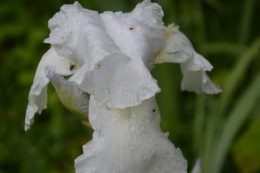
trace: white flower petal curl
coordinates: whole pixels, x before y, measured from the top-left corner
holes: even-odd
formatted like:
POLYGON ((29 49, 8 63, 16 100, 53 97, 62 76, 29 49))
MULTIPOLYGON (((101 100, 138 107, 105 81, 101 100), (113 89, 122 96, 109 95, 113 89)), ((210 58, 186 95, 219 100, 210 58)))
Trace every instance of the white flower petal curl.
POLYGON ((76 173, 119 173, 123 172, 134 173, 156 173, 160 172, 183 173, 187 173, 187 163, 181 153, 180 149, 176 148, 168 139, 168 134, 161 131, 160 126, 160 114, 154 97, 151 98, 142 102, 142 104, 135 107, 127 108, 122 110, 116 109, 109 110, 106 106, 97 102, 91 95, 90 102, 90 115, 89 119, 94 130, 93 138, 90 142, 83 146, 83 151, 84 153, 75 160, 76 173))
MULTIPOLYGON (((126 57, 124 58, 116 54, 112 54, 99 62, 94 70, 88 73, 84 77, 85 81, 79 85, 81 89, 93 95, 95 99, 102 103, 106 104, 110 108, 118 108, 123 109, 127 107, 135 106, 139 104, 144 100, 153 97, 156 93, 160 92, 160 88, 158 87, 157 82, 152 76, 141 60, 137 61, 133 61, 126 57)), ((82 75, 79 71, 73 75, 72 78, 76 75, 82 75)), ((77 80, 69 80, 77 83, 77 80)))
POLYGON ((150 70, 154 67, 154 54, 163 47, 164 43, 164 38, 161 25, 163 26, 162 19, 163 13, 158 16, 156 11, 161 11, 161 7, 157 9, 158 5, 149 1, 144 2, 139 4, 132 12, 128 13, 121 13, 105 12, 100 14, 104 24, 106 27, 107 32, 114 41, 115 43, 120 49, 122 53, 134 60, 138 59, 142 59, 147 68, 150 70), (159 19, 152 25, 153 22, 147 22, 146 20, 152 19, 157 18, 159 19), (151 17, 141 18, 147 15, 151 17))
MULTIPOLYGON (((100 89, 93 89, 96 85, 97 81, 109 80, 111 86, 116 86, 119 84, 110 81, 118 82, 118 79, 112 75, 96 75, 94 71, 99 62, 102 62, 104 58, 110 57, 114 55, 123 59, 129 58, 135 62, 129 62, 129 64, 136 64, 142 61, 145 65, 136 67, 137 72, 143 71, 139 78, 142 79, 149 76, 147 80, 141 84, 143 88, 143 83, 149 84, 148 89, 150 92, 139 93, 143 90, 135 87, 141 87, 138 85, 129 85, 134 88, 129 88, 129 92, 133 91, 132 96, 127 99, 120 100, 117 93, 116 97, 112 94, 101 101, 106 100, 111 107, 122 108, 140 104, 143 99, 147 99, 155 95, 159 90, 158 86, 147 70, 147 67, 150 71, 154 66, 154 53, 158 51, 164 44, 164 39, 162 31, 163 25, 162 19, 163 11, 159 5, 147 0, 138 5, 131 13, 117 13, 107 12, 100 15, 96 12, 85 9, 77 2, 72 5, 64 5, 61 9, 49 22, 49 27, 51 31, 50 37, 44 43, 51 43, 59 54, 69 58, 75 56, 81 67, 69 80, 78 84, 81 89, 95 95, 98 100, 103 96, 100 89), (89 81, 91 74, 94 74, 96 82, 89 81), (111 77, 105 79, 104 77, 111 77), (137 97, 138 92, 140 96, 137 97), (113 20, 107 20, 111 18, 113 20)), ((125 73, 128 65, 124 63, 126 68, 118 73, 125 73)), ((126 75, 129 82, 134 76, 126 75)), ((116 68, 116 63, 114 67, 110 66, 108 67, 116 68)), ((120 88, 121 85, 115 88, 120 88)))
POLYGON ((194 91, 198 93, 204 92, 210 94, 216 94, 222 91, 217 85, 213 84, 209 78, 204 71, 211 71, 213 67, 206 59, 195 51, 192 45, 188 39, 183 33, 179 31, 179 27, 172 24, 167 27, 165 27, 164 32, 165 37, 166 41, 164 46, 155 56, 155 63, 163 63, 167 62, 176 63, 180 63, 182 71, 183 77, 181 86, 182 90, 194 91))
POLYGON ((29 101, 26 112, 25 125, 25 130, 29 129, 30 125, 33 123, 33 119, 34 115, 36 112, 41 113, 42 110, 46 108, 47 100, 47 84, 49 83, 49 79, 47 78, 45 73, 47 68, 48 69, 52 70, 55 72, 62 75, 70 75, 74 73, 76 69, 71 69, 71 66, 77 66, 76 60, 68 59, 58 55, 56 51, 52 48, 50 48, 43 56, 37 68, 33 83, 30 90, 29 97, 29 101))
POLYGON ((89 97, 87 93, 79 89, 78 86, 64 79, 64 77, 54 72, 49 70, 46 75, 53 85, 63 105, 71 112, 75 115, 79 117, 82 121, 87 121, 88 119, 89 101, 89 97))
POLYGON ((181 89, 183 90, 192 91, 198 93, 204 93, 202 92, 209 94, 216 94, 222 91, 219 87, 219 86, 213 83, 205 72, 206 71, 200 70, 202 71, 191 71, 186 68, 182 63, 181 65, 181 69, 183 76, 181 84, 181 89))
POLYGON ((57 13, 49 20, 48 25, 51 31, 49 38, 45 39, 43 43, 48 43, 52 45, 57 50, 58 54, 68 58, 72 58, 76 57, 76 51, 78 44, 78 40, 80 36, 81 31, 88 25, 89 21, 98 16, 98 13, 95 11, 88 10, 84 8, 77 2, 76 2, 72 5, 64 5, 61 7, 61 11, 57 13))
MULTIPOLYGON (((89 19, 87 24, 81 32, 78 40, 78 44, 76 54, 81 67, 69 80, 78 84, 82 90, 94 95, 97 100, 103 103, 106 102, 107 106, 111 108, 122 108, 139 105, 144 100, 154 96, 160 90, 155 80, 151 76, 149 71, 154 65, 154 53, 160 49, 164 43, 164 38, 161 28, 158 26, 151 27, 140 22, 140 19, 136 16, 129 13, 119 13, 105 12, 99 16, 96 15, 89 19), (122 83, 123 80, 129 83, 128 84, 122 83), (127 92, 129 93, 123 96, 123 92, 127 92)), ((146 2, 143 8, 149 11, 143 13, 152 14, 154 10, 156 12, 158 4, 156 5, 146 2)))
POLYGON ((142 22, 146 24, 151 26, 155 26, 160 28, 162 29, 164 25, 162 19, 164 15, 163 11, 160 5, 156 3, 152 3, 151 0, 145 0, 141 3, 137 4, 137 5, 133 11, 129 14, 134 18, 138 19, 142 22))

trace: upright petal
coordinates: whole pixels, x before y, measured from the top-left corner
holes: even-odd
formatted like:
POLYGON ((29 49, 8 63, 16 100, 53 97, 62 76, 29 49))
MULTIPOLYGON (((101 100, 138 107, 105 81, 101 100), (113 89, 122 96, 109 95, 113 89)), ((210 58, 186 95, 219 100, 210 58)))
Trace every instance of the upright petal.
POLYGON ((84 153, 75 160, 76 173, 120 173, 124 172, 131 173, 160 173, 164 172, 179 173, 187 173, 187 162, 183 157, 180 149, 175 147, 168 139, 168 134, 161 131, 160 126, 160 115, 157 104, 154 97, 151 98, 142 102, 142 104, 135 107, 127 108, 122 110, 116 109, 108 110, 105 105, 101 104, 92 97, 90 99, 90 110, 89 119, 94 130, 93 138, 90 142, 83 146, 83 151, 84 153))
POLYGON ((30 90, 29 97, 29 101, 26 112, 25 125, 25 130, 29 129, 30 125, 32 124, 34 115, 36 112, 41 113, 42 110, 46 108, 47 98, 47 84, 49 83, 49 79, 47 78, 45 73, 46 69, 49 69, 59 74, 64 75, 70 75, 74 73, 76 69, 77 65, 77 63, 75 60, 69 59, 63 57, 58 55, 56 51, 52 48, 50 48, 43 56, 37 68, 33 83, 30 90))
POLYGON ((183 76, 181 88, 183 90, 194 91, 198 93, 204 92, 210 94, 216 94, 222 91, 217 85, 213 84, 205 72, 206 71, 211 71, 213 67, 206 59, 195 51, 192 45, 185 35, 179 31, 179 27, 172 24, 164 28, 164 34, 166 41, 164 46, 155 56, 155 63, 163 63, 167 62, 176 63, 181 63, 181 68, 183 76))
POLYGON ((162 29, 164 25, 162 18, 164 15, 163 11, 160 5, 156 3, 152 3, 151 0, 145 0, 141 3, 137 4, 137 5, 133 11, 132 11, 130 15, 131 15, 135 18, 138 19, 144 23, 151 26, 155 26, 160 28, 162 29))
POLYGON ((81 31, 86 27, 88 26, 89 19, 90 20, 98 15, 99 14, 95 11, 88 10, 84 8, 77 2, 76 2, 72 5, 63 5, 61 8, 60 12, 57 13, 49 20, 48 25, 51 31, 49 38, 45 39, 44 42, 53 45, 56 50, 58 54, 68 58, 75 58, 76 56, 76 52, 78 44, 78 40, 80 36, 81 31))
MULTIPOLYGON (((121 13, 105 12, 100 14, 107 31, 107 32, 114 41, 117 46, 119 47, 123 54, 129 57, 133 60, 138 59, 142 59, 147 68, 150 70, 154 67, 154 54, 162 48, 164 44, 164 38, 162 28, 155 22, 157 24, 150 23, 145 20, 153 19, 153 12, 156 13, 156 8, 152 7, 159 7, 158 4, 149 2, 144 3, 144 2, 136 6, 136 8, 131 12, 129 13, 121 13), (146 18, 142 18, 147 14, 152 15, 146 18)), ((156 16, 155 14, 154 18, 158 18, 162 22, 162 15, 156 16)))

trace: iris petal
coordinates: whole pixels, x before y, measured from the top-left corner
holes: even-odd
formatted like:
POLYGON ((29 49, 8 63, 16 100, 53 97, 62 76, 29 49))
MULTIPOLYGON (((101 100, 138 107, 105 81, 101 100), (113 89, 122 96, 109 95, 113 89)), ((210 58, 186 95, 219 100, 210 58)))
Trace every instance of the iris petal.
POLYGON ((77 116, 83 121, 87 121, 88 119, 89 99, 89 97, 87 93, 79 89, 78 86, 64 79, 64 77, 52 71, 48 71, 47 74, 48 79, 49 79, 54 86, 59 97, 64 106, 71 112, 77 116))
POLYGON ((117 173, 125 172, 134 173, 155 173, 162 172, 183 173, 187 173, 187 162, 183 157, 181 151, 172 144, 168 139, 168 135, 162 132, 160 128, 160 115, 157 104, 154 97, 144 101, 139 106, 128 108, 122 110, 114 109, 109 110, 106 106, 96 101, 94 97, 90 97, 90 115, 89 119, 94 130, 93 138, 90 142, 83 146, 83 151, 84 153, 75 160, 76 173, 94 172, 92 173, 106 173, 110 172, 117 173))
POLYGON ((164 46, 155 56, 155 63, 163 63, 167 62, 174 63, 180 63, 183 76, 181 87, 182 90, 193 91, 197 93, 205 92, 209 94, 216 94, 222 91, 218 86, 211 82, 210 78, 207 76, 206 71, 211 71, 213 67, 206 59, 195 51, 192 45, 188 39, 184 34, 179 31, 179 27, 172 24, 167 27, 165 27, 164 32, 166 42, 164 46))
POLYGON ((49 79, 47 78, 45 73, 46 69, 50 69, 59 74, 64 75, 70 75, 74 73, 76 69, 71 69, 71 65, 76 66, 76 61, 71 59, 68 59, 58 55, 54 48, 50 48, 43 56, 37 68, 33 83, 30 90, 29 97, 29 101, 26 112, 25 125, 25 130, 29 129, 30 125, 33 123, 33 119, 34 115, 36 112, 41 113, 42 110, 46 108, 47 100, 47 84, 49 83, 49 79))

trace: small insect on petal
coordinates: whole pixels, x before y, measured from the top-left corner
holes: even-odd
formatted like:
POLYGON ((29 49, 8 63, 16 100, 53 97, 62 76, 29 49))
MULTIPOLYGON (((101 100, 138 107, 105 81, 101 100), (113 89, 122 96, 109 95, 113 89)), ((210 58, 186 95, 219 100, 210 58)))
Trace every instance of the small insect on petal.
POLYGON ((97 64, 96 67, 96 69, 99 69, 101 65, 102 64, 97 64))
POLYGON ((134 30, 134 28, 132 27, 130 27, 129 30, 134 30))
POLYGON ((71 64, 70 67, 71 72, 75 67, 75 64, 71 64))

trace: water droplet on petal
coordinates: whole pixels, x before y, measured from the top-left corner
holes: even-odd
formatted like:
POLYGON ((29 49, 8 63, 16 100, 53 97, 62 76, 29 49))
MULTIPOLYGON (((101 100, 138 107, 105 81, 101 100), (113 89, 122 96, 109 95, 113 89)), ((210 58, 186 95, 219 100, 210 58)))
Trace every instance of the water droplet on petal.
POLYGON ((133 134, 131 135, 130 136, 133 142, 134 141, 136 140, 136 136, 133 134))
POLYGON ((140 131, 143 131, 144 129, 144 125, 141 124, 139 128, 140 131))
POLYGON ((121 169, 118 167, 115 169, 118 171, 121 169))
POLYGON ((154 149, 150 149, 149 152, 151 155, 154 154, 155 150, 154 152, 154 149))
POLYGON ((151 121, 147 119, 145 122, 147 124, 151 123, 149 122, 151 121))
POLYGON ((146 159, 146 158, 144 154, 142 156, 143 161, 144 160, 146 159))
POLYGON ((136 139, 136 135, 132 135, 132 140, 135 141, 136 139))
POLYGON ((130 131, 134 131, 135 127, 134 125, 130 125, 129 129, 130 131))

